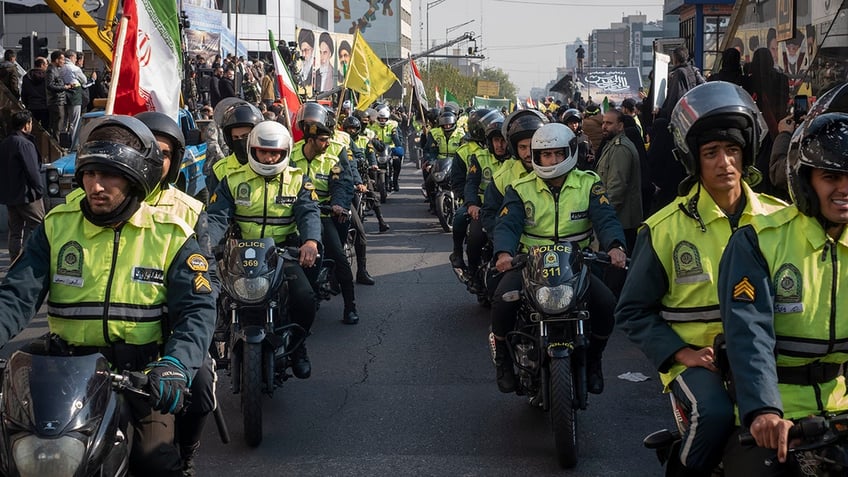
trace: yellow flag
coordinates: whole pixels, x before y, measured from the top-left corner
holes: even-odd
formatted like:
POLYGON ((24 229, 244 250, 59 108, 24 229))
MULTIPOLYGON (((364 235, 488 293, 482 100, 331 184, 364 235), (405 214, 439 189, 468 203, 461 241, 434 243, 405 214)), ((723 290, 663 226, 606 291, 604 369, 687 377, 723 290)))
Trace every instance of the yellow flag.
POLYGON ((349 88, 359 93, 359 98, 356 109, 364 110, 391 87, 398 79, 388 66, 376 55, 358 31, 355 35, 350 64, 345 80, 345 88, 349 88))

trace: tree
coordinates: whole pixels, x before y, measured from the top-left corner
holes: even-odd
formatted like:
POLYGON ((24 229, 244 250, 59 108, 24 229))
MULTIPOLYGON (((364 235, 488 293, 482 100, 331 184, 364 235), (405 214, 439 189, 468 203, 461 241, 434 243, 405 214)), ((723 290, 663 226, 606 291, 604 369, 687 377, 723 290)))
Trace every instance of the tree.
POLYGON ((479 76, 471 77, 463 75, 457 68, 446 62, 434 61, 426 68, 422 68, 421 73, 427 95, 431 102, 435 104, 435 90, 437 86, 444 101, 444 89, 450 90, 457 98, 463 107, 467 106, 476 95, 478 79, 499 82, 500 96, 506 98, 514 98, 517 89, 514 84, 509 81, 508 75, 498 68, 488 68, 482 71, 479 76))

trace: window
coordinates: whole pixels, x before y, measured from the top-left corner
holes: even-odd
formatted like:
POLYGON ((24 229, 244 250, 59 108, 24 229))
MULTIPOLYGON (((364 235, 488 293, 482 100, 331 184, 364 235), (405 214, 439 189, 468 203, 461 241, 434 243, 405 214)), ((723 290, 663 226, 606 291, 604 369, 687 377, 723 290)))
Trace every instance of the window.
POLYGON ((221 0, 222 13, 231 13, 252 14, 263 15, 267 14, 266 1, 268 0, 221 0))
POLYGON ((323 29, 328 29, 328 12, 325 10, 307 1, 301 1, 301 19, 305 21, 313 24, 323 29))
POLYGON ((721 55, 720 48, 724 35, 729 24, 729 16, 706 16, 704 19, 704 45, 703 68, 710 69, 721 55))

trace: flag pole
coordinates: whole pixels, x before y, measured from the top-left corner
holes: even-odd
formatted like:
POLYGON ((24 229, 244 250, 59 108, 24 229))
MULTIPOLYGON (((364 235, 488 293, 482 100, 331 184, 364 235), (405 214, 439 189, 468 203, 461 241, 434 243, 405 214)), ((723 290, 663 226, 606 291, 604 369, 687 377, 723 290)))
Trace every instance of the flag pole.
POLYGON ((105 110, 105 115, 112 115, 114 110, 117 88, 120 74, 123 51, 123 46, 125 42, 128 22, 128 18, 124 15, 119 22, 119 30, 115 50, 113 54, 112 73, 107 102, 105 110))

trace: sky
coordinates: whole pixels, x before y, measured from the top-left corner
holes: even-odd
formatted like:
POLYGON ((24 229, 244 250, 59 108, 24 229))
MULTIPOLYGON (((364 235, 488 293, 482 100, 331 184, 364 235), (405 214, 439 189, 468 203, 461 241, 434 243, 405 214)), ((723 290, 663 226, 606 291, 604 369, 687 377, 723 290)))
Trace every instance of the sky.
POLYGON ((648 21, 661 20, 663 0, 566 0, 530 1, 508 0, 447 0, 437 5, 432 5, 439 0, 412 0, 413 33, 412 52, 416 53, 425 49, 427 30, 427 4, 431 5, 429 12, 429 35, 431 43, 443 43, 448 38, 455 38, 468 30, 482 36, 476 43, 486 57, 483 68, 500 68, 508 75, 522 97, 529 95, 531 87, 543 87, 550 81, 556 79, 556 67, 565 67, 565 44, 572 44, 579 37, 584 43, 593 29, 609 28, 611 22, 620 22, 624 15, 645 14, 648 21), (472 20, 468 25, 458 27, 447 35, 445 30, 472 20))

